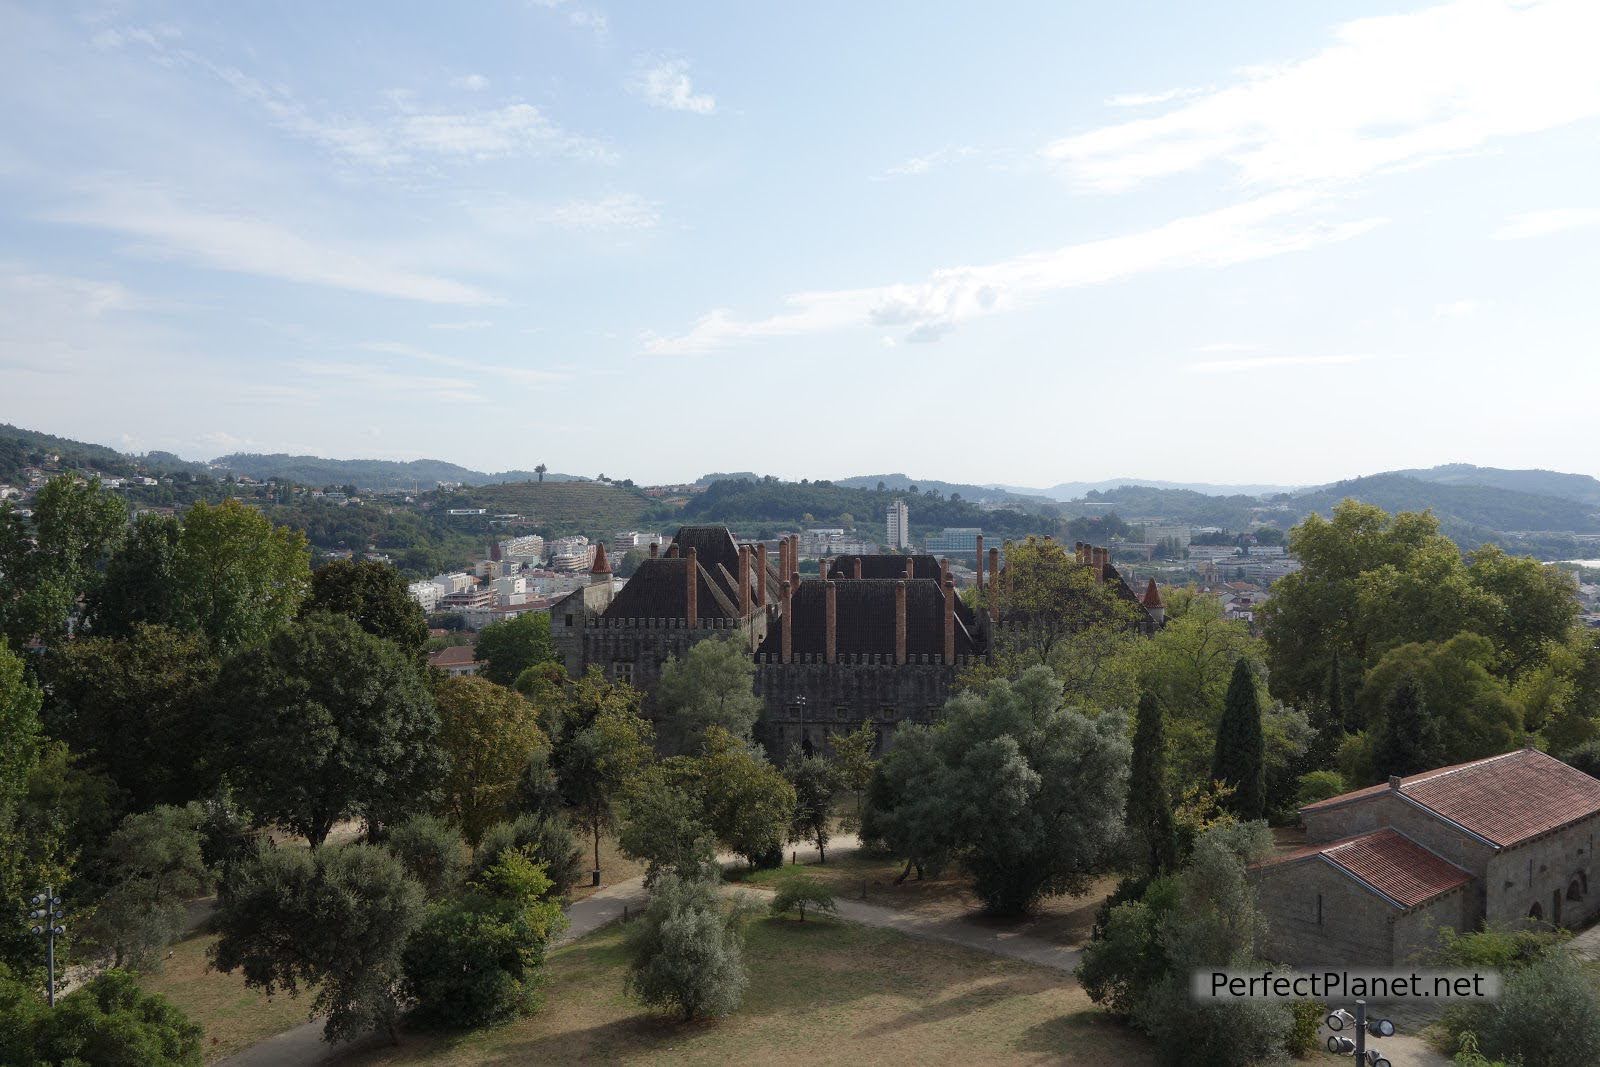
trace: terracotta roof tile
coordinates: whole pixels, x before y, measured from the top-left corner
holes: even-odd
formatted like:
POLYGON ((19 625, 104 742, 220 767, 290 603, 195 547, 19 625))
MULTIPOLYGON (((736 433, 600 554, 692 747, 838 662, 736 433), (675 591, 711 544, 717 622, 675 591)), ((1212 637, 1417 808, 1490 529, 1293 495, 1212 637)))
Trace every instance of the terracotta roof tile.
POLYGON ((1306 846, 1270 858, 1257 866, 1268 867, 1319 856, 1402 908, 1414 907, 1471 881, 1471 875, 1393 828, 1382 828, 1338 841, 1306 846))
POLYGON ((1600 781, 1535 749, 1524 749, 1488 758, 1399 778, 1397 785, 1380 784, 1305 806, 1301 812, 1315 812, 1384 793, 1394 788, 1414 802, 1501 847, 1507 847, 1600 812, 1600 781))
POLYGON ((453 666, 466 666, 476 662, 474 646, 461 645, 459 646, 448 646, 430 654, 427 659, 430 665, 442 668, 453 666))

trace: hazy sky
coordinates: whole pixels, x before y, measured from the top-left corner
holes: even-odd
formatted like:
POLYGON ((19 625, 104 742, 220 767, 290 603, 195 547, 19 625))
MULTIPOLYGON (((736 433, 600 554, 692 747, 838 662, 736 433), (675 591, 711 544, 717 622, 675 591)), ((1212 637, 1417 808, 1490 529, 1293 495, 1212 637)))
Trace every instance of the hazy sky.
POLYGON ((235 450, 451 460, 493 470, 521 466, 658 481, 739 468, 809 478, 883 472, 1036 485, 1120 475, 1223 482, 1308 482, 1446 461, 1600 471, 1600 2, 1463 2, 1426 8, 1365 3, 700 4, 555 0, 509 3, 0 3, 0 420, 135 450, 162 448, 200 459, 235 450))

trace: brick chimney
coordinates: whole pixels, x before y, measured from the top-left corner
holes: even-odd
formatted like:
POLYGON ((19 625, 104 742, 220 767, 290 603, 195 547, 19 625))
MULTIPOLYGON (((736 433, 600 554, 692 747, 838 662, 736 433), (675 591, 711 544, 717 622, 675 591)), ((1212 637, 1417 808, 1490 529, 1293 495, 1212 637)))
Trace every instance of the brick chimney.
POLYGON ((863 579, 863 560, 861 556, 856 556, 853 562, 853 577, 858 580, 863 579))
POLYGON ((679 554, 678 545, 674 542, 669 545, 666 551, 666 558, 678 558, 679 554))
POLYGON ((750 563, 750 550, 748 545, 740 545, 738 550, 739 554, 738 573, 740 608, 741 617, 747 617, 751 612, 751 586, 750 563))
POLYGON ((659 542, 653 540, 649 545, 649 558, 654 559, 658 558, 659 554, 659 542))
POLYGON ((832 664, 836 661, 837 639, 837 583, 830 580, 824 582, 825 590, 825 662, 832 664))
POLYGON ((767 548, 764 542, 758 542, 756 546, 756 600, 763 608, 767 603, 767 548))
POLYGON ((951 581, 950 572, 950 564, 947 557, 940 558, 940 581, 941 585, 947 584, 951 581))
POLYGON ((780 654, 782 662, 787 663, 792 662, 793 621, 791 587, 789 580, 785 579, 780 583, 780 594, 782 609, 780 654))
POLYGON ((990 582, 991 586, 989 602, 991 622, 997 624, 1000 616, 1001 577, 998 548, 989 548, 989 558, 990 582))
POLYGON ((694 629, 698 624, 698 571, 697 550, 693 547, 689 547, 687 553, 687 577, 686 594, 687 616, 689 620, 689 626, 694 629))
POLYGON ((895 590, 895 664, 904 664, 907 659, 907 582, 903 580, 896 583, 895 590))
POLYGON ((915 575, 914 557, 907 557, 905 561, 905 579, 913 579, 915 575))
POLYGON ((952 581, 946 576, 942 586, 944 597, 944 626, 943 635, 944 663, 953 664, 955 660, 955 615, 954 611, 955 589, 952 581))
POLYGON ((976 580, 977 588, 980 593, 984 590, 984 539, 982 534, 977 534, 976 539, 976 580))

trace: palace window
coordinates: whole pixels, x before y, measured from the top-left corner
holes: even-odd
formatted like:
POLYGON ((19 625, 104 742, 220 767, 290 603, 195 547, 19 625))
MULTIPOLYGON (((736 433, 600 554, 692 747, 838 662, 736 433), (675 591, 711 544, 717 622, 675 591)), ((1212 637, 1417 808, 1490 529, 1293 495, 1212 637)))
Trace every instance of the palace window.
POLYGON ((634 677, 633 666, 631 662, 618 661, 613 663, 613 678, 616 682, 631 685, 634 677))

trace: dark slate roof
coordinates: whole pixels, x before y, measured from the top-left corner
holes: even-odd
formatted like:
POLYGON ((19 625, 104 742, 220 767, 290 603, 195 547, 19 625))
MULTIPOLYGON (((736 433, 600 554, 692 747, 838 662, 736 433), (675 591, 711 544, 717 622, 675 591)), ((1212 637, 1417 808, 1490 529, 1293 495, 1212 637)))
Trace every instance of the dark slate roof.
MULTIPOLYGON (((914 579, 928 580, 938 583, 942 574, 939 558, 930 554, 906 556, 894 554, 846 555, 834 557, 829 569, 830 578, 854 580, 854 565, 856 560, 862 561, 862 580, 878 579, 893 580, 904 578, 907 560, 912 562, 914 579)), ((977 621, 972 610, 958 596, 955 609, 959 621, 970 631, 976 631, 977 621)))
MULTIPOLYGON (((645 559, 602 614, 607 619, 646 619, 685 618, 687 610, 687 558, 645 559)), ((731 596, 723 589, 724 583, 707 572, 705 566, 698 566, 697 616, 702 619, 722 618, 735 620, 738 616, 737 588, 731 596)))
POLYGON ((723 526, 684 526, 679 528, 672 544, 676 545, 680 557, 686 556, 690 548, 695 549, 699 564, 714 574, 719 564, 736 578, 738 569, 738 546, 728 528, 723 526))
MULTIPOLYGON (((835 581, 837 604, 837 653, 841 655, 873 654, 891 657, 895 654, 895 590, 899 580, 865 579, 835 581)), ((792 652, 796 655, 816 655, 825 652, 825 582, 803 579, 791 603, 792 619, 777 619, 758 651, 776 655, 782 651, 782 627, 793 624, 792 652)), ((941 656, 943 652, 943 593, 937 581, 916 579, 907 583, 907 656, 941 656)), ((973 632, 958 617, 956 621, 956 653, 963 656, 983 651, 973 632)))

